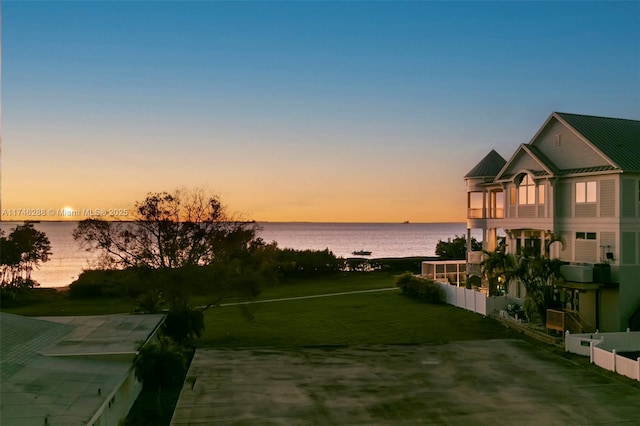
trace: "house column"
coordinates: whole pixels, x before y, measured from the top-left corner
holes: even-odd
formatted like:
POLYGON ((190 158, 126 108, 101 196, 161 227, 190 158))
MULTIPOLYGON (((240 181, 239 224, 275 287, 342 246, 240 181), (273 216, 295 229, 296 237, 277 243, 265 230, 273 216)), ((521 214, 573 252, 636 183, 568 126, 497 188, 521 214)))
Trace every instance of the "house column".
POLYGON ((495 228, 489 228, 488 231, 487 241, 488 241, 486 249, 488 251, 494 251, 496 250, 497 242, 497 229, 495 228))

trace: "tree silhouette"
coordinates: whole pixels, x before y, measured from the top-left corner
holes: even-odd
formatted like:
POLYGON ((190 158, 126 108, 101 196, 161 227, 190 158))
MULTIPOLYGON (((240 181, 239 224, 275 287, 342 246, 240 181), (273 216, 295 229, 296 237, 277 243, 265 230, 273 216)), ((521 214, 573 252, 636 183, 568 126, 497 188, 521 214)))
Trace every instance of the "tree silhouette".
POLYGON ((51 254, 51 245, 49 240, 44 232, 36 230, 31 222, 23 225, 19 225, 14 228, 7 238, 0 233, 0 262, 2 287, 31 287, 35 284, 31 279, 31 272, 41 264, 48 261, 51 254))

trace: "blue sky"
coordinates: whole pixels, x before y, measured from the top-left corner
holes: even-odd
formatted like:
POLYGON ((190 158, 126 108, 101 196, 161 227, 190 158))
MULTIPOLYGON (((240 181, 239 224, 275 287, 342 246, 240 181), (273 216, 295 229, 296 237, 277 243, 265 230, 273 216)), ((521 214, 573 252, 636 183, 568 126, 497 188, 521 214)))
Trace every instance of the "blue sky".
POLYGON ((366 221, 463 221, 465 213, 464 174, 493 147, 508 159, 519 143, 527 143, 552 111, 640 119, 640 2, 196 2, 148 1, 30 2, 5 0, 2 5, 2 107, 3 111, 2 208, 115 208, 129 205, 151 191, 198 186, 218 193, 231 208, 255 220, 366 221))

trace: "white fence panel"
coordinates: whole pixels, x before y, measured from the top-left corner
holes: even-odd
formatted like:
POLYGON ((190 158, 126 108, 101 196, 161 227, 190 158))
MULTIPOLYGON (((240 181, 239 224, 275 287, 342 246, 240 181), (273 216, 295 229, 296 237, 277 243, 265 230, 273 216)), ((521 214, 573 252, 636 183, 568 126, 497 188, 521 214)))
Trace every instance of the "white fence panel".
POLYGON ((466 309, 475 312, 475 291, 473 290, 465 289, 464 288, 466 309))
POLYGON ((504 296, 493 296, 487 298, 487 303, 486 308, 488 313, 498 312, 501 310, 506 310, 508 303, 508 299, 504 296))
POLYGON ((590 356, 590 343, 593 342, 595 346, 601 342, 600 336, 599 338, 597 334, 571 334, 567 332, 565 335, 565 351, 577 354, 584 356, 590 356))
POLYGON ((637 360, 633 360, 620 355, 615 354, 615 362, 616 372, 619 374, 624 375, 632 379, 640 380, 640 358, 637 360))
POLYGON ((599 348, 594 346, 594 353, 593 362, 600 367, 610 371, 615 371, 615 354, 599 348))
POLYGON ((456 287, 456 302, 455 306, 465 309, 466 309, 466 297, 465 290, 467 290, 463 287, 456 287))
POLYGON ((476 294, 474 294, 475 300, 475 312, 479 314, 481 314, 485 316, 487 315, 487 298, 485 294, 481 292, 477 291, 472 291, 476 294))
POLYGON ((441 283, 440 282, 440 286, 443 290, 446 296, 446 301, 448 304, 455 305, 456 303, 456 289, 457 287, 452 285, 441 283))

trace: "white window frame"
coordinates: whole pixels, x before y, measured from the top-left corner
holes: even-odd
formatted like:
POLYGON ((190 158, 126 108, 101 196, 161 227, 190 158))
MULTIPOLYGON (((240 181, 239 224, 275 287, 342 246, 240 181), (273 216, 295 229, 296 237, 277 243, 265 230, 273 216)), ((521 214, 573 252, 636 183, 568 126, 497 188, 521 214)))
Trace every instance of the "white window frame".
POLYGON ((576 204, 580 204, 597 203, 597 181, 583 181, 581 182, 576 182, 575 187, 575 198, 576 204))
POLYGON ((536 186, 532 178, 527 174, 525 174, 520 182, 518 186, 518 205, 534 205, 536 201, 536 186))
POLYGON ((593 241, 597 240, 597 233, 595 232, 576 232, 575 235, 575 239, 578 240, 589 240, 593 241))

